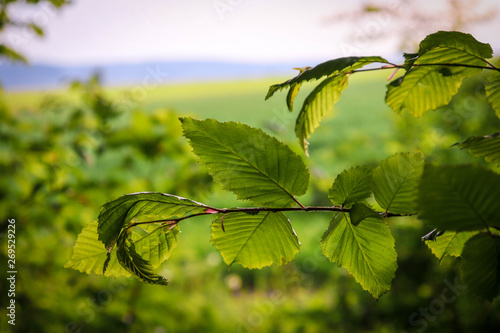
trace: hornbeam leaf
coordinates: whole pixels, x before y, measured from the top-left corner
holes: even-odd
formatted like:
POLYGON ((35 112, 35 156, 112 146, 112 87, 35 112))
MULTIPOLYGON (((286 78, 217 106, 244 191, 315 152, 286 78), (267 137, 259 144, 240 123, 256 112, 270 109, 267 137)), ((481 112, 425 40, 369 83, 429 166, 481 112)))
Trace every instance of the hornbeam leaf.
POLYGON ((487 299, 491 301, 500 295, 500 238, 494 237, 484 233, 481 233, 468 240, 463 250, 461 269, 463 281, 467 284, 468 290, 473 294, 487 299))
POLYGON ((429 110, 434 110, 449 103, 458 90, 463 79, 478 74, 481 70, 473 66, 484 66, 488 64, 484 59, 492 57, 492 50, 489 44, 480 43, 470 35, 458 32, 445 32, 441 31, 428 36, 421 42, 417 58, 414 53, 406 58, 405 67, 407 72, 404 76, 393 81, 389 84, 386 96, 386 103, 398 114, 406 110, 414 116, 419 117, 429 110))
POLYGON ((485 89, 487 98, 492 107, 495 111, 496 115, 500 118, 500 74, 496 73, 494 73, 489 76, 487 81, 485 85, 485 89))
POLYGON ((373 172, 372 185, 375 198, 381 207, 390 212, 401 214, 410 214, 416 212, 414 203, 416 195, 418 183, 423 170, 424 161, 421 153, 399 153, 383 161, 373 172))
MULTIPOLYGON (((334 105, 340 98, 342 91, 347 87, 348 83, 347 76, 342 75, 327 78, 318 85, 315 88, 307 97, 303 105, 296 122, 295 132, 301 146, 307 154, 308 150, 308 144, 307 140, 319 125, 327 112, 333 110, 334 105)), ((290 89, 293 89, 293 85, 290 89)))
POLYGON ((220 183, 224 189, 231 191, 241 200, 250 200, 256 205, 261 205, 271 207, 287 207, 296 203, 295 197, 304 194, 308 188, 309 174, 302 159, 287 146, 260 130, 246 125, 232 122, 221 123, 211 119, 200 121, 189 118, 180 118, 184 130, 184 134, 189 140, 194 152, 205 166, 216 182, 220 183))
POLYGON ((272 85, 269 89, 266 100, 272 96, 277 91, 289 87, 289 91, 287 95, 287 104, 290 111, 292 111, 293 103, 294 99, 303 83, 321 78, 327 76, 308 96, 303 105, 296 122, 295 131, 300 144, 307 156, 307 148, 308 144, 307 140, 318 126, 327 112, 331 110, 340 97, 341 93, 347 86, 348 74, 355 70, 367 65, 375 62, 388 63, 386 59, 376 56, 368 57, 347 57, 335 59, 322 63, 312 68, 308 67, 300 70, 300 74, 293 78, 280 84, 272 85))
POLYGON ((382 218, 379 213, 376 212, 368 206, 362 203, 354 203, 352 207, 349 212, 350 221, 354 226, 358 226, 361 222, 368 218, 382 218))
POLYGON ((236 262, 247 268, 259 268, 273 264, 281 265, 292 260, 300 248, 300 244, 294 231, 289 221, 283 213, 279 212, 260 212, 257 214, 235 213, 230 213, 223 216, 219 216, 212 224, 212 236, 211 240, 214 245, 221 253, 225 263, 229 266, 236 262), (224 230, 221 221, 223 217, 224 230))
POLYGON ((389 290, 397 268, 397 257, 395 249, 395 242, 388 225, 383 219, 377 218, 368 218, 364 220, 357 226, 350 223, 349 218, 346 214, 340 213, 334 217, 322 238, 321 245, 323 254, 333 262, 346 269, 364 289, 368 291, 376 298, 378 298, 389 290))
MULTIPOLYGON (((103 274, 107 276, 131 276, 119 263, 116 256, 116 249, 108 252, 101 241, 98 240, 97 231, 98 222, 95 221, 86 226, 79 235, 73 250, 73 257, 65 264, 64 268, 72 268, 87 273, 103 274)), ((131 235, 138 253, 142 257, 149 261, 155 270, 168 258, 172 250, 177 244, 177 239, 180 232, 178 225, 169 230, 158 224, 148 224, 133 228, 131 235)))
POLYGON ((145 260, 150 262, 151 266, 156 269, 167 259, 168 259, 172 251, 177 245, 178 237, 180 233, 180 229, 178 225, 170 228, 157 223, 153 224, 148 224, 132 228, 131 239, 133 240, 136 252, 145 260))
POLYGON ((134 242, 129 239, 130 231, 127 229, 122 232, 119 237, 117 243, 117 251, 116 249, 117 258, 121 265, 130 273, 141 281, 150 284, 167 285, 168 281, 163 277, 157 274, 156 273, 151 263, 143 258, 136 252, 134 242))
POLYGON ((117 239, 123 228, 135 222, 139 222, 174 219, 183 217, 187 215, 195 214, 205 212, 209 207, 197 202, 187 199, 169 194, 150 192, 143 192, 126 195, 105 204, 102 208, 98 218, 98 229, 99 238, 104 244, 107 249, 112 249, 116 243, 117 239))
POLYGON ((293 104, 294 100, 298 93, 300 89, 300 85, 302 84, 296 83, 294 84, 292 84, 287 95, 287 106, 290 112, 294 111, 293 110, 293 104))
POLYGON ((402 78, 396 79, 389 84, 386 96, 386 102, 397 114, 401 114, 405 109, 414 116, 419 117, 429 110, 434 110, 440 107, 448 104, 451 100, 452 96, 456 94, 462 82, 462 78, 458 76, 444 76, 434 68, 430 67, 419 67, 421 68, 413 69, 402 78))
POLYGON ((467 149, 469 152, 477 157, 483 157, 488 162, 493 163, 500 167, 500 132, 497 132, 491 135, 481 136, 472 136, 466 139, 465 142, 454 144, 459 146, 461 150, 462 149, 467 149))
POLYGON ((362 201, 368 198, 372 194, 371 183, 373 168, 368 165, 349 168, 349 170, 345 170, 337 176, 329 191, 329 198, 334 205, 338 205, 346 207, 350 207, 351 204, 362 201))
POLYGON ((73 248, 73 253, 72 258, 63 266, 66 268, 72 268, 81 272, 88 273, 103 274, 103 267, 109 254, 109 260, 105 275, 117 277, 120 276, 131 276, 119 263, 116 256, 116 252, 114 249, 110 254, 101 241, 98 240, 97 229, 98 223, 95 221, 85 227, 78 236, 75 246, 73 248))
POLYGON ((491 58, 493 54, 493 51, 490 45, 486 43, 482 43, 478 41, 470 34, 454 31, 439 31, 429 35, 420 43, 418 54, 421 55, 435 48, 441 48, 456 49, 475 56, 482 59, 491 58))
POLYGON ((428 240, 424 242, 432 252, 439 260, 441 263, 445 256, 451 256, 460 257, 462 253, 464 245, 470 238, 476 234, 476 232, 457 232, 448 230, 434 240, 428 240))
POLYGON ((376 56, 364 56, 362 57, 346 57, 330 60, 313 67, 308 67, 301 71, 297 76, 282 83, 273 85, 270 87, 266 97, 266 100, 273 96, 275 92, 292 86, 298 84, 298 87, 305 82, 319 79, 325 76, 331 76, 339 74, 344 74, 369 64, 377 62, 382 63, 389 63, 386 59, 376 56))
POLYGON ((500 227, 500 211, 498 207, 500 195, 500 175, 482 167, 471 165, 463 165, 441 166, 426 165, 419 188, 417 203, 420 218, 429 225, 440 230, 451 230, 460 231, 479 230, 489 227, 500 227))

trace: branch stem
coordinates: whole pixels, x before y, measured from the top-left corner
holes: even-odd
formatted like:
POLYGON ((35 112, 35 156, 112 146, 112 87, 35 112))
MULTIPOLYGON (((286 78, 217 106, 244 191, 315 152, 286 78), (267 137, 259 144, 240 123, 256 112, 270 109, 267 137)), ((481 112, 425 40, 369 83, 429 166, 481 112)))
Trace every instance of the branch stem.
MULTIPOLYGON (((434 66, 439 66, 462 67, 492 70, 500 71, 500 69, 489 62, 487 60, 483 59, 489 66, 472 65, 468 64, 452 63, 438 63, 416 64, 411 65, 417 67, 434 66)), ((371 68, 360 69, 349 71, 351 72, 336 74, 338 75, 342 75, 361 72, 365 72, 381 70, 399 68, 404 68, 404 66, 391 63, 387 63, 389 64, 381 67, 371 68)))
MULTIPOLYGON (((208 207, 208 212, 193 214, 177 218, 156 220, 136 222, 128 226, 129 229, 138 225, 156 223, 164 223, 170 226, 177 224, 181 221, 192 217, 217 214, 240 213, 278 212, 292 211, 311 212, 342 212, 346 213, 350 211, 350 209, 339 206, 307 206, 299 205, 302 207, 247 207, 225 208, 220 208, 208 207)), ((379 212, 380 215, 384 217, 395 217, 410 216, 415 214, 398 214, 383 212, 379 212)))

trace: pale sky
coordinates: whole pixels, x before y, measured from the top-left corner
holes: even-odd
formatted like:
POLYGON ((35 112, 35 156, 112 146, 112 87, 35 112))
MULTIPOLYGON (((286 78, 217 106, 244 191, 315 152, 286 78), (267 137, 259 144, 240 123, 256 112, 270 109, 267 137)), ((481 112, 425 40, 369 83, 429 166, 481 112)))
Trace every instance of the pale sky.
MULTIPOLYGON (((11 16, 32 19, 45 30, 45 37, 39 38, 24 30, 11 30, 0 37, 9 45, 22 52, 33 63, 68 65, 87 65, 150 61, 189 60, 204 61, 225 61, 255 63, 284 62, 301 64, 302 61, 323 61, 337 57, 352 55, 375 55, 390 56, 400 52, 395 34, 406 22, 394 16, 386 15, 354 22, 348 18, 333 24, 331 17, 370 2, 362 0, 349 1, 333 0, 193 0, 189 1, 173 0, 76 0, 58 12, 44 4, 17 7, 11 12, 11 16), (385 38, 371 38, 383 32, 385 38)), ((438 12, 446 8, 446 0, 407 1, 401 0, 371 2, 387 4, 402 15, 411 12, 411 8, 438 12)), ((500 29, 500 11, 495 19, 483 25, 469 29, 478 40, 492 44, 496 53, 500 53, 500 42, 497 34, 500 29)), ((418 40, 440 28, 440 22, 446 23, 446 17, 441 17, 429 31, 419 30, 414 32, 418 40)), ((477 8, 489 10, 494 6, 500 7, 500 3, 495 0, 482 0, 477 8)))

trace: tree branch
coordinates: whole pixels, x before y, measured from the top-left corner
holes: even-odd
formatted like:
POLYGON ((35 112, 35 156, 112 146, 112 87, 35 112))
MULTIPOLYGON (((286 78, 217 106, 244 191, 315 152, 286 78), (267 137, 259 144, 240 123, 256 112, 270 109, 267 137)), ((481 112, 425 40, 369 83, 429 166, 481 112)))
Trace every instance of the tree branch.
MULTIPOLYGON (((218 214, 239 213, 279 212, 293 211, 308 212, 342 212, 346 213, 350 211, 350 209, 339 206, 302 206, 300 207, 247 207, 225 208, 219 208, 209 207, 205 212, 184 216, 179 218, 145 221, 132 223, 128 228, 134 227, 138 225, 156 223, 163 223, 171 227, 177 224, 181 221, 190 218, 200 216, 218 214)), ((380 215, 384 217, 396 217, 411 216, 416 214, 398 214, 383 212, 379 212, 380 215)))
MULTIPOLYGON (((416 64, 411 65, 417 67, 434 66, 441 66, 462 67, 473 68, 500 71, 500 69, 484 59, 483 59, 489 66, 472 65, 468 64, 450 63, 438 63, 416 64)), ((396 68, 401 69, 405 69, 404 65, 399 65, 390 63, 381 67, 371 68, 359 69, 350 71, 346 73, 340 73, 335 75, 343 75, 361 72, 378 71, 376 70, 392 69, 396 68)))

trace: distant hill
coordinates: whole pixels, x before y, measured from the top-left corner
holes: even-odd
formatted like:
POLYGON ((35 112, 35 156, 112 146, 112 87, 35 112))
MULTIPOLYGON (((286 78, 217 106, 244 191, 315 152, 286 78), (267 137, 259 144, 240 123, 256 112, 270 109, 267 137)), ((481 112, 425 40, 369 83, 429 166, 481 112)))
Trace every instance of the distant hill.
POLYGON ((218 80, 244 78, 254 78, 285 75, 289 76, 294 75, 295 71, 291 69, 298 64, 245 64, 218 62, 146 62, 148 63, 103 65, 95 66, 58 66, 38 64, 29 65, 15 64, 6 64, 0 65, 0 83, 4 90, 43 90, 64 87, 73 80, 87 80, 93 73, 100 72, 103 84, 109 86, 122 85, 166 83, 176 82, 218 80))

